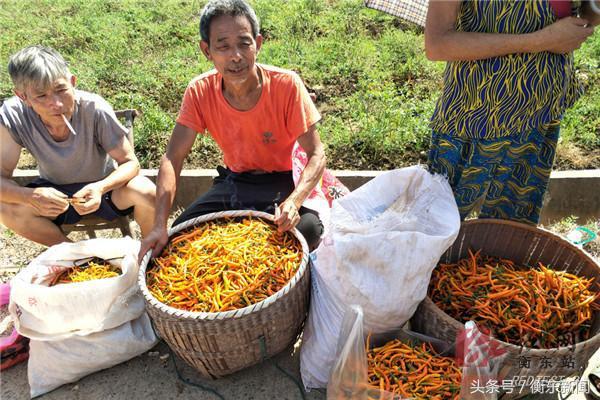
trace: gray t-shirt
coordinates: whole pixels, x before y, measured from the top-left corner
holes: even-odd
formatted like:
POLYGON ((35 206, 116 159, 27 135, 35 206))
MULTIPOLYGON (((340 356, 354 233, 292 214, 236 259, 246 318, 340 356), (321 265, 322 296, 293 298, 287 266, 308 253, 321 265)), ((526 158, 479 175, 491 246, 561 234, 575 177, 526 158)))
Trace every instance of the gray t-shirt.
POLYGON ((38 115, 17 97, 10 97, 0 108, 0 123, 4 125, 16 143, 28 150, 37 161, 40 177, 57 184, 85 183, 98 181, 109 175, 116 167, 116 162, 106 153, 118 145, 123 137, 127 136, 127 129, 121 125, 110 105, 100 96, 76 89, 74 112, 70 122, 77 135, 71 134, 64 142, 56 142, 38 115))

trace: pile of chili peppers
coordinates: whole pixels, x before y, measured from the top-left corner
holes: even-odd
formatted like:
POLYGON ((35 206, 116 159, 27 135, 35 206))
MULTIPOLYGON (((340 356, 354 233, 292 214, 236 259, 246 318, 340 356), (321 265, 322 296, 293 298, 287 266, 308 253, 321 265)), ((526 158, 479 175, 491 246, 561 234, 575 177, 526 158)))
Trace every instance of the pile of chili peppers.
POLYGON ((147 273, 147 282, 148 288, 155 298, 165 304, 179 309, 196 312, 218 312, 239 309, 262 301, 275 293, 285 286, 297 271, 301 263, 303 251, 300 242, 289 232, 278 232, 275 226, 259 218, 248 217, 241 220, 229 219, 220 219, 206 222, 180 234, 172 238, 160 257, 153 259, 153 266, 147 273))
POLYGON ((50 286, 69 283, 91 281, 91 280, 104 279, 119 276, 121 272, 120 268, 114 266, 107 262, 96 262, 92 261, 84 265, 72 267, 57 275, 50 284, 50 286))
POLYGON ((430 344, 424 343, 419 346, 412 347, 396 339, 388 342, 384 345, 369 350, 368 338, 366 348, 368 363, 368 380, 369 385, 380 390, 384 390, 402 398, 435 399, 460 399, 460 394, 462 373, 453 358, 439 356, 430 344))
POLYGON ((472 320, 489 331, 495 337, 506 342, 522 346, 545 349, 571 345, 589 338, 590 327, 595 311, 600 310, 599 293, 593 289, 595 279, 587 279, 562 271, 556 271, 546 267, 540 263, 538 268, 527 268, 516 266, 513 261, 483 255, 469 251, 469 257, 452 264, 441 264, 434 270, 429 289, 430 298, 445 312, 461 322, 472 320))

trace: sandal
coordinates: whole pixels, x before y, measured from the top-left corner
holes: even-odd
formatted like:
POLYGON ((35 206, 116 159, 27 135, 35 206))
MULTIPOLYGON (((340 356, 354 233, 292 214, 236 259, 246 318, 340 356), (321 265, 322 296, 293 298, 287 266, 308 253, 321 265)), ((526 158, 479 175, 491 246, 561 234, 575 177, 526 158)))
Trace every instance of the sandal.
POLYGON ((589 394, 588 392, 589 397, 596 400, 600 400, 600 366, 593 371, 589 374, 587 378, 589 383, 589 394))

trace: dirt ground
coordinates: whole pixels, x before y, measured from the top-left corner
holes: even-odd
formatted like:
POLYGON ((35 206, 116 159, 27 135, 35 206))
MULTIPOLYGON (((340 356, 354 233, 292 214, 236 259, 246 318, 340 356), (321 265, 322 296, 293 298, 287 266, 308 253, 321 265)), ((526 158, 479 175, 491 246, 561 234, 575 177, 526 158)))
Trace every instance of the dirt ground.
MULTIPOLYGON (((154 348, 126 362, 84 377, 76 383, 64 385, 59 388, 40 397, 45 400, 226 400, 325 400, 324 392, 314 390, 308 393, 301 393, 297 384, 277 369, 274 362, 293 376, 295 380, 300 380, 298 352, 290 348, 274 358, 230 376, 214 381, 206 381, 180 359, 172 355, 165 343, 161 342, 154 348), (173 356, 183 379, 193 383, 189 384, 179 378, 176 371, 173 356), (213 389, 217 394, 198 387, 193 384, 213 389)), ((2 383, 0 393, 1 400, 25 400, 30 398, 27 374, 27 363, 25 362, 5 371, 0 375, 2 383)))

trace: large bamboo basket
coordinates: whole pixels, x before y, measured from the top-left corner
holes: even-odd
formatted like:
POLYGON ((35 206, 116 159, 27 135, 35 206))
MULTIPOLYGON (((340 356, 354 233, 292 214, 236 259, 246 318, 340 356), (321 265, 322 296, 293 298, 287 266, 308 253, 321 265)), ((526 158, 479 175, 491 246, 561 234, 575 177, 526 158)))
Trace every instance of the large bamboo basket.
MULTIPOLYGON (((523 224, 504 220, 480 219, 464 222, 455 243, 441 256, 440 263, 453 263, 468 256, 468 249, 478 250, 482 248, 482 253, 509 259, 521 265, 536 266, 538 262, 557 270, 565 270, 571 273, 589 278, 594 277, 599 280, 600 267, 587 253, 549 231, 523 224)), ((515 376, 526 377, 546 376, 565 377, 579 374, 584 370, 589 359, 600 346, 600 313, 596 312, 593 318, 590 338, 573 346, 550 349, 537 349, 521 347, 500 341, 495 342, 508 352, 500 368, 499 379, 511 379, 515 376), (526 369, 520 368, 524 365, 522 356, 530 359, 530 368, 526 369), (571 368, 564 360, 573 361, 575 368, 571 368), (543 359, 551 361, 552 366, 539 361, 543 359)), ((415 331, 438 338, 450 343, 455 342, 458 331, 463 328, 463 324, 443 312, 428 296, 419 306, 411 321, 411 326, 415 331)), ((511 395, 503 398, 516 397, 511 395)))
MULTIPOLYGON (((157 331, 173 351, 198 371, 204 378, 215 379, 230 374, 260 362, 266 357, 271 357, 288 347, 299 335, 308 311, 309 299, 310 276, 308 264, 308 246, 300 233, 294 229, 293 233, 302 245, 303 253, 301 264, 296 274, 280 291, 260 302, 241 309, 212 313, 186 311, 170 307, 160 302, 149 292, 146 282, 146 271, 150 258, 150 252, 146 254, 141 263, 138 282, 145 300, 147 310, 157 331)), ((185 222, 169 229, 169 237, 189 227, 206 221, 230 217, 258 217, 272 221, 272 215, 256 211, 241 210, 212 213, 185 222)))

